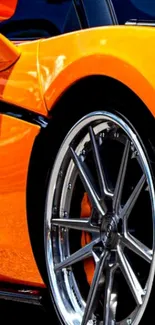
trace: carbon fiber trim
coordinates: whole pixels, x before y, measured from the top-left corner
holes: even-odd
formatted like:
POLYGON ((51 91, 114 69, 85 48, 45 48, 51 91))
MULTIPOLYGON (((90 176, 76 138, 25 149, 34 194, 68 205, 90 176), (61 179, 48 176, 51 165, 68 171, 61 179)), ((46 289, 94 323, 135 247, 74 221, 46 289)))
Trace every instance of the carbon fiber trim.
POLYGON ((48 118, 44 116, 28 110, 12 104, 4 102, 5 101, 0 101, 0 114, 2 114, 14 117, 15 118, 23 120, 27 122, 41 126, 42 128, 46 128, 46 127, 48 124, 49 119, 48 118))

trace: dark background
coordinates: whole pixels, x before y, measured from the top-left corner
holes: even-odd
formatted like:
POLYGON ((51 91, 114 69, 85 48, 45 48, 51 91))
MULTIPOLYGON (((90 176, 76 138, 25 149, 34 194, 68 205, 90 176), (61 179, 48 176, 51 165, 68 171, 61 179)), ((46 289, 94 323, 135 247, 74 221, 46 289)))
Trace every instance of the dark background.
MULTIPOLYGON (((44 321, 43 325, 47 321, 49 321, 49 316, 42 307, 40 307, 23 303, 18 303, 0 300, 0 316, 2 324, 4 324, 3 321, 4 320, 6 324, 10 324, 11 321, 14 325, 19 324, 24 321, 24 324, 28 324, 32 321, 35 321, 35 324, 39 323, 39 324, 44 321)), ((57 323, 54 311, 53 314, 52 320, 52 325, 56 325, 57 323)))

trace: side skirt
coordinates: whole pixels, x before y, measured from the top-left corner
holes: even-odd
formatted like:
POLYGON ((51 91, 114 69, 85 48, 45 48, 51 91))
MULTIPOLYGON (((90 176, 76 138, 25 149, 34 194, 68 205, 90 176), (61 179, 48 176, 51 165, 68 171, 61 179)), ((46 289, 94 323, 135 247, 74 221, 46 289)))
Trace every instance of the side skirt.
POLYGON ((42 306, 42 302, 46 294, 46 288, 37 288, 25 286, 17 285, 12 284, 0 283, 0 300, 14 301, 15 302, 26 303, 34 305, 42 306))

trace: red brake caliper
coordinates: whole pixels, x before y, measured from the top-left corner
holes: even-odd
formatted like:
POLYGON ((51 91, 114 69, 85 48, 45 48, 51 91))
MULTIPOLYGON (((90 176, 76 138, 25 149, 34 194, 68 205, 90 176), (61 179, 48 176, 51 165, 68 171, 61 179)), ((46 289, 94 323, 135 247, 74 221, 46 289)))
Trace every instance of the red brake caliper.
MULTIPOLYGON (((94 271, 95 267, 93 257, 92 259, 91 257, 85 260, 84 261, 84 268, 89 285, 91 285, 94 273, 94 271)), ((90 217, 91 213, 91 206, 87 193, 84 193, 84 195, 81 204, 81 218, 86 218, 90 217)), ((82 233, 81 240, 81 246, 84 247, 85 245, 90 243, 92 239, 90 234, 86 232, 83 231, 82 233)))

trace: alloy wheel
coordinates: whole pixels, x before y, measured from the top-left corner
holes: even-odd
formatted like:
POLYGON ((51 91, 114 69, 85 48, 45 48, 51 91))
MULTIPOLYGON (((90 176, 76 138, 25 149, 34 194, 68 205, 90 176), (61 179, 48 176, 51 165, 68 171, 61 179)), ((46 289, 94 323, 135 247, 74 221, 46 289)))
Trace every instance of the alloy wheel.
POLYGON ((87 324, 120 325, 138 324, 145 310, 150 294, 153 283, 155 263, 154 256, 155 204, 155 196, 152 175, 146 152, 138 135, 128 121, 118 115, 107 112, 98 111, 85 116, 74 125, 65 138, 57 155, 54 166, 49 179, 49 183, 45 215, 45 239, 46 261, 50 286, 55 305, 60 317, 64 324, 69 325, 87 324), (87 218, 81 217, 81 204, 84 193, 87 193, 90 202, 91 212, 87 218), (94 265, 92 281, 88 283, 84 265, 85 261, 91 259, 94 265), (81 247, 81 239, 82 233, 90 233, 90 241, 81 247))

